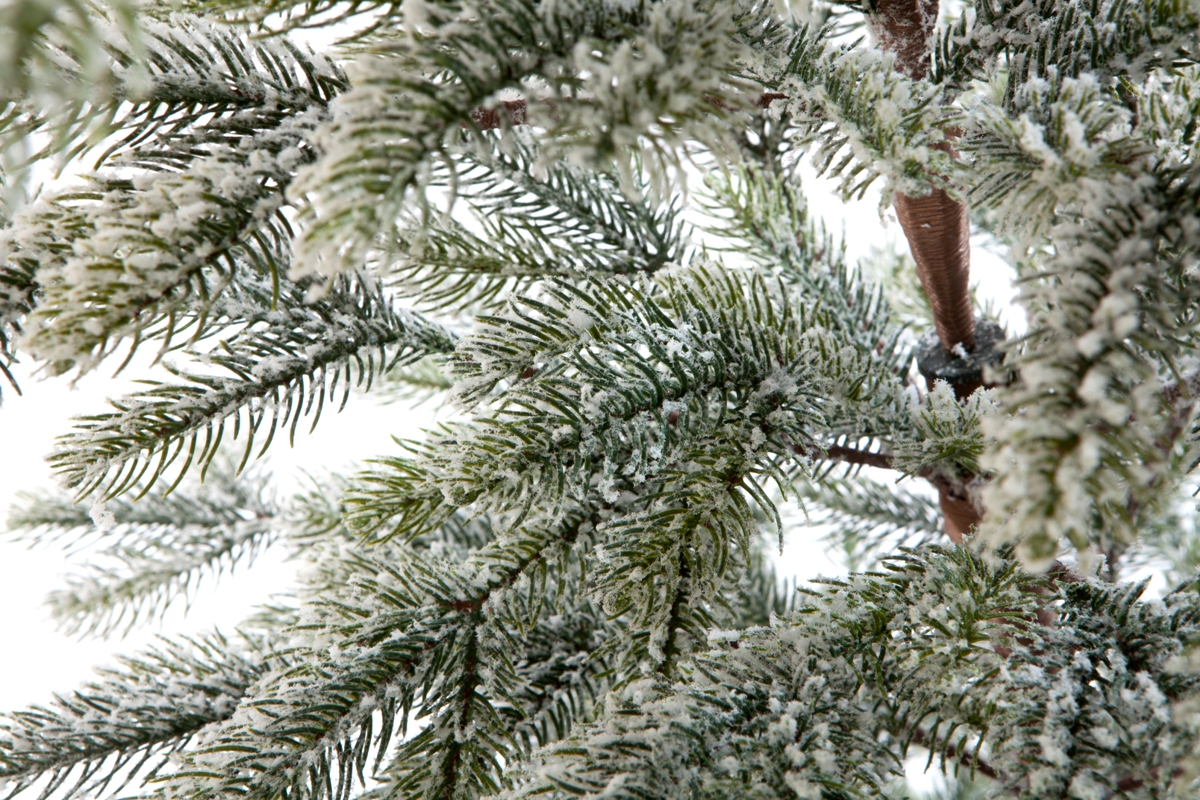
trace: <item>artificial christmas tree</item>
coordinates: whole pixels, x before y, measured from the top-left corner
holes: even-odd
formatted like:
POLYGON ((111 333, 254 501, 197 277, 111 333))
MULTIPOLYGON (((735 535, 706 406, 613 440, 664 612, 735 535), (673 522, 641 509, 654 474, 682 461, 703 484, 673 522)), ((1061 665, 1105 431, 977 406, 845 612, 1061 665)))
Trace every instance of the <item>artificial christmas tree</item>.
POLYGON ((898 797, 904 759, 921 747, 975 797, 1195 797, 1200 736, 1200 589, 1195 526, 1182 504, 1197 457, 1197 92, 1200 7, 1184 1, 979 2, 941 11, 927 0, 794 7, 745 0, 535 0, 366 2, 187 0, 172 7, 15 0, 2 10, 4 222, 0 268, 0 371, 25 358, 51 376, 80 375, 154 347, 172 374, 64 433, 50 460, 70 495, 31 497, 13 511, 9 527, 23 538, 100 542, 108 560, 51 597, 69 630, 105 633, 152 618, 196 579, 273 546, 305 560, 293 603, 254 610, 238 634, 172 640, 75 693, 0 721, 0 795, 89 797, 121 792, 189 798, 762 797, 898 797), (343 478, 281 501, 247 469, 257 455, 365 391, 452 401, 461 417, 343 478), (879 181, 915 258, 867 275, 810 216, 797 175, 804 158, 854 196, 879 181), (798 503, 867 571, 811 588, 781 586, 764 551, 798 503), (1028 332, 1010 339, 968 296, 970 223, 1005 242, 1019 275, 1028 332), (1171 569, 1179 584, 1158 601, 1117 580, 1119 567, 1140 562, 1171 569), (288 32, 335 25, 342 42, 323 56, 293 44, 288 32), (65 170, 56 188, 25 197, 31 168, 65 170), (887 469, 910 483, 881 483, 862 468, 887 469))

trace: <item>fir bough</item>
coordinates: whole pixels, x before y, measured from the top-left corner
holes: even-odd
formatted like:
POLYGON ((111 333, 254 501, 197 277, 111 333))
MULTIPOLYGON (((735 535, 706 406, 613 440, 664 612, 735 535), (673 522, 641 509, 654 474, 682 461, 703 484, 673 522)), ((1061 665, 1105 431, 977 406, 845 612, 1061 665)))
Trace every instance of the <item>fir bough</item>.
POLYGON ((119 790, 169 799, 450 800, 489 797, 898 798, 907 761, 919 753, 978 797, 1189 798, 1200 792, 1197 531, 1181 498, 1197 458, 1197 42, 1200 5, 1181 0, 969 4, 930 28, 919 70, 857 35, 889 23, 893 0, 790 8, 757 0, 537 0, 368 2, 187 0, 170 11, 122 3, 16 2, 0 13, 0 176, 0 372, 16 388, 17 363, 51 377, 134 364, 141 347, 158 353, 144 388, 76 421, 49 457, 69 495, 27 495, 9 517, 12 539, 63 544, 89 560, 50 603, 67 631, 108 634, 156 619, 197 586, 273 547, 297 562, 295 592, 251 613, 239 632, 169 640, 71 696, 0 717, 0 797, 100 797, 119 790), (944 311, 919 296, 911 262, 858 266, 810 210, 799 178, 805 158, 852 196, 878 182, 884 203, 942 190, 1010 248, 1028 326, 986 365, 979 388, 920 377, 917 330, 944 311), (379 456, 349 476, 317 477, 303 494, 278 497, 248 465, 370 388, 388 402, 448 402, 456 416, 400 450, 380 432, 379 456), (811 586, 778 580, 767 548, 797 535, 821 536, 858 572, 811 586), (1161 597, 1098 577, 1166 563, 1179 583, 1161 597), (290 36, 329 25, 341 40, 317 56, 290 36), (949 524, 966 507, 978 512, 972 531, 949 524))

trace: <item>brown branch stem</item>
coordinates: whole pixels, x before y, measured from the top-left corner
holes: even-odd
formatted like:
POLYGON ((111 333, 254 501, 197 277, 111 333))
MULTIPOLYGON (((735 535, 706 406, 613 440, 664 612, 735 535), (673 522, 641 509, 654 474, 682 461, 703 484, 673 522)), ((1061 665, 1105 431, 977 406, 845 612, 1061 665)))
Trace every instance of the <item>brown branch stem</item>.
MULTIPOLYGON (((969 296, 970 250, 970 224, 966 205, 954 200, 943 190, 935 189, 925 196, 915 197, 897 193, 893 206, 909 243, 919 279, 930 303, 938 336, 943 348, 950 354, 961 347, 971 352, 975 345, 974 315, 969 296)), ((895 55, 894 69, 913 79, 924 79, 928 73, 929 59, 939 8, 939 0, 875 0, 870 22, 872 32, 882 49, 895 55)), ((982 520, 982 511, 965 490, 936 484, 947 535, 957 543, 982 520)), ((941 147, 953 157, 955 153, 948 142, 941 147)))
POLYGON ((870 466, 885 469, 894 469, 892 456, 886 454, 869 452, 837 445, 833 445, 825 449, 817 448, 810 450, 809 454, 828 459, 857 465, 870 466))
MULTIPOLYGON (((971 485, 981 479, 976 476, 966 478, 952 479, 939 470, 927 468, 917 474, 927 480, 937 489, 947 535, 957 544, 982 518, 982 511, 972 499, 971 485)), ((1200 402, 1200 369, 1164 387, 1160 395, 1164 404, 1175 409, 1170 425, 1158 444, 1163 459, 1168 458, 1200 402)), ((850 464, 894 470, 893 457, 889 454, 865 451, 839 445, 824 446, 796 444, 792 447, 797 454, 817 459, 826 459, 850 464)), ((1140 509, 1131 500, 1130 515, 1135 517, 1140 509)))
MULTIPOLYGON (((938 490, 940 505, 947 534, 955 543, 960 543, 973 526, 978 524, 982 516, 970 493, 969 486, 970 481, 952 480, 941 471, 933 468, 924 468, 916 476, 926 479, 938 490)), ((814 444, 794 444, 793 449, 797 454, 817 459, 825 459, 855 465, 895 470, 892 455, 867 451, 839 445, 824 447, 814 444)))

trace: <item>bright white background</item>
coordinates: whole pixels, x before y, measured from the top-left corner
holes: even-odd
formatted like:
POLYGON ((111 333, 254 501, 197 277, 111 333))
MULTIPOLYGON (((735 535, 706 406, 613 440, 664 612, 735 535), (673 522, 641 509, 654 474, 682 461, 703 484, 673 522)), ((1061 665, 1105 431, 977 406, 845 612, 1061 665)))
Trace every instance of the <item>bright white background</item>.
MULTIPOLYGON (((93 666, 112 662, 113 654, 139 650, 159 633, 167 635, 220 628, 230 631, 251 607, 288 588, 293 566, 269 551, 250 567, 216 580, 204 579, 186 618, 177 605, 160 623, 150 624, 119 641, 68 638, 56 631, 42 604, 44 596, 71 568, 57 548, 30 550, 0 537, 0 712, 48 700, 54 691, 69 691, 90 678, 93 666)), ((54 485, 44 458, 52 449, 54 437, 70 429, 70 416, 103 410, 106 397, 118 397, 134 388, 131 379, 145 376, 135 366, 115 381, 101 370, 84 378, 73 389, 65 379, 39 380, 20 370, 23 397, 4 385, 3 406, 0 410, 0 523, 5 517, 16 492, 54 485)), ((312 436, 298 431, 294 450, 278 438, 266 460, 282 491, 297 486, 303 471, 319 473, 324 470, 350 472, 361 459, 397 451, 389 436, 414 437, 434 420, 434 409, 381 404, 369 395, 354 395, 342 414, 325 413, 312 436)), ((811 206, 835 232, 844 231, 852 262, 889 239, 904 241, 894 219, 880 219, 878 194, 872 191, 863 201, 842 205, 827 182, 811 179, 805 183, 811 206)), ((793 530, 780 559, 781 572, 804 579, 841 572, 841 567, 826 556, 814 530, 793 530)), ((1011 294, 1011 270, 1000 258, 976 248, 973 276, 981 285, 980 297, 994 297, 1005 307, 1011 294)))

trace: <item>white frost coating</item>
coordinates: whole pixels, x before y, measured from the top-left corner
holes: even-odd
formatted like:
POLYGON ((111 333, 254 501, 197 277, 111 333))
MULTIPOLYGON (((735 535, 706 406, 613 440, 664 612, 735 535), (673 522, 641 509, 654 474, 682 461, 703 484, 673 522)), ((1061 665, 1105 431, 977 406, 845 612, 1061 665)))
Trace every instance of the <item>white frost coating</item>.
POLYGON ((89 515, 96 527, 102 531, 110 531, 114 529, 116 525, 116 521, 115 514, 111 511, 107 510, 105 504, 102 500, 97 499, 89 511, 89 515))
MULTIPOLYGON (((609 697, 606 718, 576 734, 564 747, 550 746, 523 771, 520 787, 505 797, 536 797, 550 785, 609 785, 617 777, 628 792, 654 797, 661 787, 703 775, 706 780, 780 773, 789 787, 805 792, 831 780, 860 781, 877 794, 883 787, 865 782, 864 774, 885 783, 889 770, 865 740, 846 738, 846 730, 870 731, 878 702, 906 704, 912 691, 941 735, 954 730, 953 744, 981 754, 983 763, 1029 784, 1044 795, 1090 797, 1092 785, 1121 779, 1127 766, 1106 763, 1107 754, 1093 750, 1118 730, 1124 747, 1150 754, 1191 741, 1184 728, 1146 725, 1159 708, 1156 681, 1146 672, 1131 674, 1120 653, 1067 631, 1048 634, 1024 649, 1005 625, 985 622, 992 609, 1029 601, 1019 583, 993 584, 1004 568, 985 577, 973 570, 969 590, 959 590, 966 575, 947 561, 935 564, 918 557, 919 568, 912 562, 873 578, 855 576, 808 597, 800 615, 769 630, 744 631, 733 647, 719 634, 680 685, 639 686, 609 697), (857 650, 852 671, 844 658, 848 646, 864 648, 858 624, 886 625, 879 654, 896 677, 884 686, 875 685, 872 657, 857 650), (912 608, 954 608, 952 620, 913 639, 905 635, 912 608), (1087 728, 1103 724, 1110 732, 1090 743, 1087 762, 1070 755, 1087 728), (1019 654, 1004 657, 972 637, 985 630, 1016 647, 1019 654), (972 713, 989 708, 987 737, 964 722, 972 713), (788 675, 787 681, 769 681, 768 675, 788 675), (1102 697, 1105 686, 1122 687, 1102 697)), ((1066 613, 1106 613, 1082 597, 1078 604, 1067 601, 1066 613)), ((1108 590, 1104 583, 1085 577, 1085 596, 1098 597, 1108 590)), ((1131 619, 1127 624, 1152 637, 1165 628, 1131 619)), ((1176 610, 1193 601, 1177 596, 1176 610)), ((1167 652, 1182 646, 1172 635, 1167 652)), ((1156 612, 1140 603, 1135 614, 1156 612)), ((1170 654, 1162 652, 1156 671, 1170 654)))
MULTIPOLYGON (((751 82, 733 76, 759 59, 735 34, 734 5, 672 0, 644 6, 644 21, 634 29, 626 28, 610 48, 602 39, 588 38, 566 52, 540 52, 526 41, 515 47, 507 39, 531 22, 547 26, 546 41, 556 41, 558 28, 582 24, 590 15, 565 2, 541 4, 538 17, 512 24, 502 7, 467 8, 461 14, 425 5, 427 21, 438 26, 428 33, 424 51, 414 43, 397 49, 395 58, 366 57, 352 66, 354 88, 338 99, 336 118, 320 132, 317 143, 326 155, 299 173, 292 195, 312 199, 311 213, 296 254, 304 272, 336 273, 372 251, 371 239, 402 210, 406 197, 423 194, 433 151, 455 134, 471 112, 521 81, 529 85, 567 73, 581 77, 576 92, 587 100, 576 104, 557 96, 548 126, 562 133, 545 141, 546 158, 561 157, 572 163, 593 166, 599 159, 614 160, 623 178, 620 188, 629 197, 640 196, 639 180, 631 175, 634 151, 653 197, 667 197, 673 182, 684 179, 678 157, 672 156, 684 136, 714 142, 724 133, 705 98, 758 91, 751 82), (435 84, 414 77, 435 40, 454 50, 462 37, 480 37, 492 47, 469 46, 474 57, 460 65, 478 95, 469 93, 463 83, 448 81, 435 84), (365 188, 352 164, 373 162, 395 179, 386 187, 365 188), (413 105, 410 80, 430 99, 413 105), (392 120, 385 131, 376 124, 382 114, 392 120), (398 144, 391 131, 406 131, 398 144)), ((425 64, 428 75, 443 69, 441 64, 425 64)))
POLYGON ((913 426, 912 432, 895 443, 893 462, 896 468, 912 473, 920 472, 923 468, 939 464, 953 474, 956 465, 971 473, 971 467, 985 450, 986 440, 981 428, 981 422, 997 412, 997 402, 992 392, 981 388, 963 403, 958 401, 952 388, 945 381, 937 381, 921 402, 909 395, 909 417, 913 426))
MULTIPOLYGON (((1031 536, 1024 549, 1038 559, 1064 534, 1091 553, 1167 489, 1195 420, 1161 403, 1194 346, 1196 248, 1188 66, 1137 84, 1154 58, 1192 57, 1195 2, 1115 6, 1124 16, 1078 28, 1100 43, 1073 54, 1110 63, 1061 80, 1052 64, 1020 64, 1043 37, 1016 16, 945 42, 953 58, 983 42, 1011 58, 1001 86, 965 88, 969 75, 946 93, 894 75, 893 61, 868 52, 782 49, 804 43, 787 28, 756 28, 767 2, 406 3, 375 34, 383 46, 361 60, 361 81, 321 137, 255 139, 250 152, 134 181, 143 204, 102 185, 93 196, 46 205, 1 246, 58 283, 46 289, 50 313, 34 320, 32 341, 53 357, 86 358, 137 327, 120 315, 171 290, 224 249, 229 197, 248 225, 282 212, 280 192, 255 195, 247 174, 278 182, 304 168, 308 269, 332 272, 368 251, 404 207, 423 225, 417 193, 448 182, 430 158, 456 145, 471 110, 514 95, 545 93, 553 113, 531 101, 530 140, 544 143, 534 175, 560 179, 549 153, 580 166, 565 183, 618 192, 596 165, 619 173, 623 192, 653 201, 675 189, 682 142, 735 162, 747 120, 780 130, 786 168, 810 135, 849 183, 876 174, 907 193, 945 179, 977 201, 978 221, 996 211, 1020 247, 1031 336, 1011 345, 1012 387, 959 402, 944 383, 920 398, 910 375, 906 341, 777 186, 727 203, 752 254, 710 264, 680 245, 686 263, 633 258, 639 236, 589 231, 577 258, 558 241, 506 261, 529 238, 455 240, 449 224, 397 247, 432 275, 499 267, 493 287, 520 287, 521 297, 479 292, 446 313, 477 316, 452 358, 457 401, 472 418, 449 426, 408 460, 390 459, 332 501, 306 573, 285 664, 256 683, 253 701, 175 683, 147 693, 153 710, 217 712, 163 797, 318 797, 322 782, 369 767, 378 723, 411 709, 407 762, 384 767, 378 794, 474 797, 501 786, 528 796, 568 789, 597 796, 882 795, 895 773, 899 735, 922 734, 949 766, 978 756, 1029 795, 1104 798, 1132 770, 1143 784, 1125 794, 1164 795, 1175 765, 1195 747, 1194 685, 1182 674, 1163 677, 1198 637, 1194 593, 1149 606, 1091 576, 1049 584, 993 554, 924 546, 885 567, 795 595, 797 614, 776 613, 752 581, 732 583, 750 563, 776 488, 786 491, 825 446, 865 447, 891 465, 935 475, 995 477, 988 502, 997 539, 1031 536), (452 531, 457 516, 489 514, 485 545, 452 531), (360 508, 364 527, 397 540, 366 547, 342 527, 360 508), (774 627, 727 631, 742 613, 770 613, 774 627), (765 122, 746 110, 764 89, 781 90, 765 122), (960 160, 936 150, 949 123, 961 128, 960 160), (1144 32, 1124 24, 1151 10, 1155 23, 1144 32)), ((344 357, 342 330, 364 321, 365 309, 334 313, 294 350, 259 351, 239 367, 255 387, 344 357)), ((291 407, 295 395, 205 404, 186 397, 168 408, 199 425, 291 407)), ((142 733, 167 718, 119 697, 112 714, 86 712, 70 734, 142 733)), ((75 465, 99 467, 107 434, 147 433, 157 406, 143 394, 84 443, 94 448, 75 465)), ((6 752, 77 740, 1 734, 6 752)), ((305 306, 300 290, 264 319, 286 327, 305 306)), ((752 169, 732 180, 720 202, 770 182, 752 169)), ((1022 4, 1020 19, 1085 4, 1022 4)), ((495 147, 512 160, 525 157, 514 136, 495 147)), ((284 102, 271 86, 262 109, 273 112, 284 102)))
POLYGON ((431 15, 431 11, 425 0, 402 0, 401 11, 405 29, 410 35, 415 35, 428 25, 431 15))
MULTIPOLYGON (((123 80, 140 71, 115 67, 121 78, 92 113, 124 103, 116 129, 127 135, 137 123, 179 118, 167 135, 134 148, 120 148, 98 175, 86 175, 84 183, 46 196, 18 213, 13 225, 2 232, 0 248, 10 261, 35 266, 43 295, 22 339, 22 346, 60 371, 74 366, 86 373, 124 338, 152 324, 159 314, 179 306, 204 264, 236 247, 238 239, 274 217, 282 203, 281 189, 303 156, 299 145, 323 115, 328 96, 345 83, 339 69, 326 58, 288 48, 276 40, 252 42, 227 28, 187 15, 172 15, 166 23, 146 19, 138 43, 130 44, 124 26, 99 25, 100 36, 114 55, 145 50, 147 67, 140 90, 123 80), (174 165, 170 169, 146 168, 145 144, 151 144, 174 165), (240 135, 205 137, 204 125, 220 123, 240 135), (188 123, 188 114, 197 116, 195 126, 188 123), (269 116, 286 111, 278 122, 269 116)), ((155 125, 128 140, 148 138, 155 125)), ((72 137, 86 138, 87 128, 74 131, 72 137)))
MULTIPOLYGON (((24 348, 45 361, 77 365, 81 372, 91 369, 125 337, 145 326, 146 307, 175 305, 211 257, 232 247, 240 236, 263 225, 280 210, 284 197, 270 184, 289 180, 288 170, 276 160, 255 151, 252 167, 234 151, 197 161, 185 173, 159 173, 136 194, 103 193, 87 204, 70 203, 53 196, 25 209, 3 236, 22 259, 37 261, 45 292, 21 341, 24 348), (73 252, 64 253, 44 231, 62 224, 65 215, 73 226, 91 231, 90 237, 77 239, 73 252)), ((296 139, 312 121, 301 117, 290 135, 296 139)))
MULTIPOLYGON (((895 190, 917 196, 929 192, 929 177, 913 177, 920 175, 952 176, 963 173, 962 166, 930 146, 944 140, 945 108, 936 98, 941 89, 922 82, 913 82, 893 69, 893 56, 871 49, 843 50, 813 39, 802 69, 786 76, 782 90, 790 113, 805 125, 800 134, 816 142, 815 163, 822 169, 848 153, 852 162, 865 168, 866 183, 881 175, 885 180, 881 202, 888 204, 895 190), (832 146, 829 137, 807 134, 807 130, 822 130, 827 122, 835 122, 840 135, 832 146)), ((841 188, 845 196, 864 182, 864 175, 843 167, 841 188)))
POLYGON ((1088 521, 1100 509, 1112 541, 1130 541, 1134 535, 1128 519, 1104 511, 1143 502, 1168 469, 1167 442, 1183 428, 1161 401, 1166 368, 1137 353, 1179 323, 1174 318, 1158 315, 1155 303, 1175 303, 1167 264, 1150 248, 1168 223, 1160 206, 1164 201, 1153 178, 1136 174, 1100 182, 1088 176, 1077 180, 1073 192, 1088 197, 1100 219, 1121 215, 1128 225, 1100 228, 1074 221, 1064 222, 1049 233, 1057 248, 1038 279, 1025 282, 1020 301, 1031 309, 1031 343, 1017 361, 1020 381, 1005 393, 1005 401, 1020 414, 996 415, 984 420, 984 431, 998 444, 983 462, 999 476, 984 490, 984 502, 990 513, 984 532, 995 541, 1021 541, 1024 556, 1041 564, 1054 557, 1061 538, 1083 551, 1093 535, 1088 521))
POLYGON ((977 191, 988 192, 995 182, 1010 181, 999 198, 990 202, 999 208, 999 224, 1028 236, 1056 217, 1056 209, 1076 202, 1091 203, 1096 200, 1090 186, 1127 172, 1146 153, 1143 145, 1130 137, 1130 111, 1101 91, 1094 77, 1086 74, 1078 78, 1032 79, 1021 85, 1013 102, 1018 112, 1015 116, 984 93, 975 93, 962 100, 974 124, 1004 145, 983 150, 975 161, 977 191))

